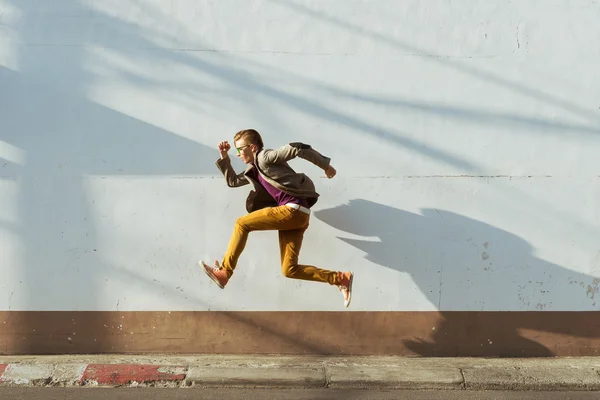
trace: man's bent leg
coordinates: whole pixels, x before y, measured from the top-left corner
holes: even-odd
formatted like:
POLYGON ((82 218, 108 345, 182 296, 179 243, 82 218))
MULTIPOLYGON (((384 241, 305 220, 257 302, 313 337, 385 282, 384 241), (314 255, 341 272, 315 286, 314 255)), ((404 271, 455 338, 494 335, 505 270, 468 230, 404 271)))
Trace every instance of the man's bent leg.
POLYGON ((304 234, 306 229, 296 229, 298 230, 279 231, 279 236, 282 271, 284 275, 289 278, 329 283, 332 285, 339 285, 341 277, 337 271, 333 271, 321 269, 314 266, 306 265, 299 265, 298 260, 304 234))
POLYGON ((303 218, 297 218, 297 213, 301 212, 285 206, 280 206, 261 209, 241 217, 237 219, 233 231, 229 244, 221 265, 223 269, 227 272, 228 278, 232 275, 238 260, 244 249, 247 241, 248 234, 253 231, 260 230, 284 230, 297 228, 302 225, 303 218))

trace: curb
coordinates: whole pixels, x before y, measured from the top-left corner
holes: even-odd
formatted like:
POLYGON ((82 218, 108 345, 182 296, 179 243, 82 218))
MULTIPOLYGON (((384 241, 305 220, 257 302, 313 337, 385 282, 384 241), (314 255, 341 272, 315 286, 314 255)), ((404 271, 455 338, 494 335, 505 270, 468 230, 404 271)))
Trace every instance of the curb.
POLYGON ((363 357, 344 358, 336 357, 248 356, 214 356, 193 357, 163 356, 101 356, 75 357, 71 356, 41 357, 32 356, 0 358, 0 387, 164 387, 177 388, 194 387, 247 388, 305 388, 417 390, 527 390, 550 391, 600 391, 600 358, 506 359, 363 357))
POLYGON ((0 387, 36 387, 57 386, 61 387, 78 386, 110 386, 108 387, 145 385, 152 386, 175 386, 185 380, 187 367, 137 364, 52 364, 12 363, 0 365, 0 387))

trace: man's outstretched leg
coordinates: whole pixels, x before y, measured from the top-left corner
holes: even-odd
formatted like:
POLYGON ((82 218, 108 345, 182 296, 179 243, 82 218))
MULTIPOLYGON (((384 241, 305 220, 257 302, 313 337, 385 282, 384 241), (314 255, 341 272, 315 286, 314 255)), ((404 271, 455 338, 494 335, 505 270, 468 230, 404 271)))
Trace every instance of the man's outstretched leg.
POLYGON ((332 271, 318 268, 310 265, 302 265, 298 264, 299 255, 306 226, 301 229, 283 231, 279 231, 279 236, 281 259, 282 271, 283 275, 289 278, 328 283, 331 285, 337 286, 344 296, 344 303, 347 308, 350 304, 352 294, 353 272, 332 271))

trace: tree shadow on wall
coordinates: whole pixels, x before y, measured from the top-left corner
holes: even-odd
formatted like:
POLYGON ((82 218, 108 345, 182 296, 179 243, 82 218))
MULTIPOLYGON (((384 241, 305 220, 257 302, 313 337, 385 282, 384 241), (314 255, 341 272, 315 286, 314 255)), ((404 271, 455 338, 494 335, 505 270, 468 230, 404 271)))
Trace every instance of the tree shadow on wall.
POLYGON ((552 312, 507 312, 501 310, 597 310, 595 297, 598 293, 598 279, 537 258, 531 245, 520 237, 485 223, 448 211, 433 209, 422 209, 422 215, 416 214, 362 199, 355 199, 344 205, 316 212, 315 216, 336 229, 356 235, 377 237, 379 241, 339 238, 345 242, 365 252, 367 260, 379 265, 409 274, 424 295, 440 312, 441 319, 431 337, 421 337, 403 342, 412 351, 423 356, 554 356, 553 350, 520 334, 521 329, 557 333, 579 337, 594 337, 598 329, 591 324, 567 324, 559 318, 551 318, 552 312))
MULTIPOLYGON (((0 95, 0 140, 20 150, 25 157, 22 164, 2 159, 0 179, 14 181, 18 191, 18 218, 10 227, 0 220, 0 229, 11 229, 18 236, 22 253, 17 275, 20 284, 13 288, 13 304, 8 304, 8 311, 85 311, 102 307, 109 280, 114 284, 116 272, 128 266, 114 264, 109 250, 103 243, 102 234, 115 227, 105 224, 103 231, 96 225, 104 220, 110 221, 112 209, 96 208, 88 177, 158 177, 213 173, 212 166, 204 160, 213 159, 214 150, 162 128, 91 101, 73 90, 58 88, 46 79, 43 73, 36 71, 25 74, 0 67, 0 86, 4 89, 0 95)), ((85 335, 86 327, 69 317, 31 312, 12 315, 10 334, 18 338, 5 351, 12 354, 64 353, 80 352, 112 352, 117 344, 110 332, 94 335, 85 335), (76 330, 80 334, 70 340, 76 330)), ((147 199, 140 196, 129 200, 142 206, 147 199)), ((139 280, 131 277, 130 283, 139 287, 139 280)), ((58 63, 57 58, 49 57, 47 63, 58 63)), ((106 326, 114 325, 114 321, 105 320, 106 326)))

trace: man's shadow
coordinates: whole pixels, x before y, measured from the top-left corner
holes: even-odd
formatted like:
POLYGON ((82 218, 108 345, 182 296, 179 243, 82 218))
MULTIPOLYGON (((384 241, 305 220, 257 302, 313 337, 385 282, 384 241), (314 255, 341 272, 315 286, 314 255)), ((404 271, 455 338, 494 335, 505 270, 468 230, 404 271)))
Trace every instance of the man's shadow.
MULTIPOLYGON (((315 216, 336 229, 356 235, 378 237, 379 241, 339 238, 345 242, 365 252, 367 260, 379 265, 409 274, 421 291, 439 312, 441 319, 430 336, 405 341, 404 345, 413 352, 426 356, 555 356, 549 348, 520 334, 520 329, 558 333, 579 337, 597 337, 598 324, 568 324, 553 312, 533 313, 527 311, 567 311, 572 310, 595 311, 600 279, 565 268, 535 257, 533 247, 525 240, 513 234, 485 223, 447 211, 423 208, 421 215, 362 199, 356 199, 342 206, 315 212, 315 216)), ((400 286, 392 290, 404 290, 400 286)))

